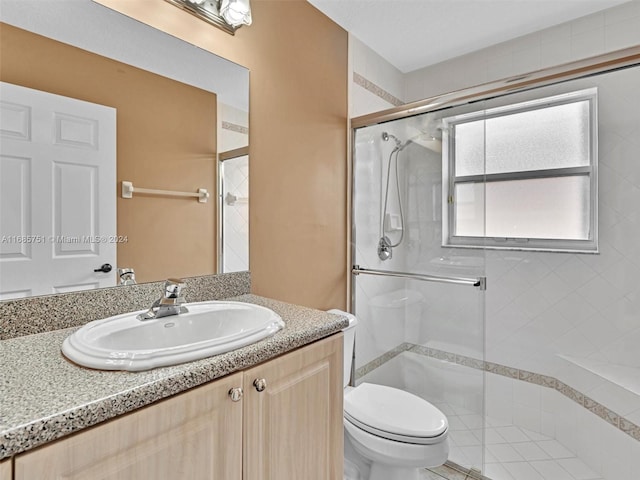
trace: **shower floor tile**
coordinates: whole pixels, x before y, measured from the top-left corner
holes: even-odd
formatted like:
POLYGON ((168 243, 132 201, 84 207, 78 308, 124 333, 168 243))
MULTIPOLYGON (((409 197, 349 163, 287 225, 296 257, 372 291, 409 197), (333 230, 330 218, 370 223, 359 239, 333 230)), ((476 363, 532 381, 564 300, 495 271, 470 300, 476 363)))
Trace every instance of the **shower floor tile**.
MULTIPOLYGON (((484 431, 478 415, 473 412, 444 403, 435 405, 447 414, 450 424, 450 461, 464 468, 477 467, 482 464, 484 452, 484 474, 487 480, 605 480, 591 469, 574 454, 557 440, 529 430, 512 425, 498 419, 486 418, 484 431), (484 451, 481 449, 483 436, 485 445, 484 451)), ((471 475, 466 475, 446 466, 426 470, 421 480, 471 480, 479 478, 471 475)))

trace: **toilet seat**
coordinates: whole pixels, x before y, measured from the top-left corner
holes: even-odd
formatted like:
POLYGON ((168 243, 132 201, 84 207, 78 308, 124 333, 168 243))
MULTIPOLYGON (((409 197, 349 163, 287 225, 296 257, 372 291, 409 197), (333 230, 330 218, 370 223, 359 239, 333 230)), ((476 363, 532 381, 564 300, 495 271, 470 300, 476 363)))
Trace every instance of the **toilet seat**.
POLYGON ((448 423, 444 414, 434 406, 422 398, 402 390, 381 385, 364 383, 345 393, 344 402, 344 412, 345 420, 371 434, 384 438, 410 444, 425 445, 436 443, 443 440, 448 429, 448 423))

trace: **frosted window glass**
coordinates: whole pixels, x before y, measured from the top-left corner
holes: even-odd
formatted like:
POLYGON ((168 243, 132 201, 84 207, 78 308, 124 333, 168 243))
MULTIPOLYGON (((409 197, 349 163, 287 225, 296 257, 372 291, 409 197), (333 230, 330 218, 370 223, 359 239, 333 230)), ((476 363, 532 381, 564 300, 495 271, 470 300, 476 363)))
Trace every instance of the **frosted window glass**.
POLYGON ((471 236, 480 237, 484 236, 485 227, 484 202, 485 183, 464 183, 455 185, 455 204, 454 202, 455 216, 455 235, 462 236, 471 236))
POLYGON ((547 107, 515 113, 455 125, 455 142, 456 176, 474 175, 552 169, 585 166, 590 165, 589 150, 589 101, 583 101, 547 107), (486 151, 486 172, 485 169, 485 149, 486 151))
POLYGON ((479 175, 484 174, 485 162, 485 124, 484 120, 459 124, 455 126, 455 176, 479 175))
POLYGON ((482 184, 465 183, 456 185, 456 235, 465 236, 486 236, 492 238, 523 238, 585 240, 589 238, 590 201, 589 196, 590 180, 588 175, 577 175, 572 176, 519 180, 487 182, 482 189, 482 184), (482 199, 483 192, 486 200, 486 227, 482 222, 481 207, 470 204, 482 199))

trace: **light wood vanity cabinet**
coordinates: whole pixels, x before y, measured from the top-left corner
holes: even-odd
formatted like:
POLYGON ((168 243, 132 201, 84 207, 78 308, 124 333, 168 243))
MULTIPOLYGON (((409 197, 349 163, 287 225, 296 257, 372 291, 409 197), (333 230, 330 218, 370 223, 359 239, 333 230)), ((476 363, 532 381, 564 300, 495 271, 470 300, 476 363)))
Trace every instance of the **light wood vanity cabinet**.
POLYGON ((11 460, 3 460, 5 461, 0 461, 0 480, 12 480, 12 473, 11 460))
POLYGON ((15 460, 15 480, 119 480, 240 479, 242 470, 242 404, 230 401, 228 391, 242 383, 242 373, 237 373, 121 417, 19 456, 15 460))
POLYGON ((244 415, 243 432, 244 455, 243 460, 245 480, 343 480, 343 388, 342 381, 343 359, 343 342, 341 334, 321 341, 245 371, 244 376, 244 415), (266 386, 262 392, 258 392, 261 380, 265 380, 266 386))
MULTIPOLYGON (((100 425, 16 457, 14 480, 90 480, 95 478, 112 480, 341 480, 343 447, 342 418, 342 335, 334 335, 245 371, 236 373, 100 425), (230 399, 230 390, 241 386, 244 392, 243 398, 235 402, 230 399), (265 389, 261 383, 253 384, 256 379, 265 379, 265 389)), ((5 480, 3 467, 0 463, 0 480, 5 480)))

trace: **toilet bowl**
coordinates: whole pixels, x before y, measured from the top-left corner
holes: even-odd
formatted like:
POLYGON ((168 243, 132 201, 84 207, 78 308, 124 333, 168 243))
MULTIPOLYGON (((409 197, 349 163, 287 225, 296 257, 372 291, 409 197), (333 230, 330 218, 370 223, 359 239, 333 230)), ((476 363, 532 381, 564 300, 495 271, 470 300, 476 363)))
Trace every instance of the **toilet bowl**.
POLYGON ((353 315, 337 310, 328 311, 349 318, 349 326, 344 329, 344 422, 345 448, 345 480, 418 480, 420 469, 442 465, 447 459, 449 450, 448 441, 448 422, 444 414, 434 406, 425 400, 408 392, 387 386, 365 383, 355 387, 348 386, 350 376, 357 319, 353 315))

